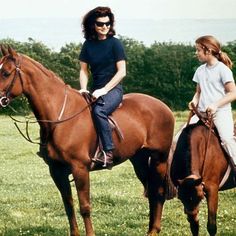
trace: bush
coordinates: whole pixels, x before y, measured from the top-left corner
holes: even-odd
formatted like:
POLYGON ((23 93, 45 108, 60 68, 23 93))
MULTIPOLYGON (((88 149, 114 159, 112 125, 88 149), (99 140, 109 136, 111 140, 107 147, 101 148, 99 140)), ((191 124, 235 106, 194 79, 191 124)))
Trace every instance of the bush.
MULTIPOLYGON (((125 93, 134 92, 138 92, 145 93, 158 98, 162 100, 174 110, 185 110, 195 91, 195 84, 192 80, 193 74, 199 64, 194 55, 195 49, 193 45, 189 45, 169 43, 158 43, 156 42, 149 47, 147 47, 141 42, 125 37, 119 36, 124 45, 127 56, 127 75, 123 82, 125 93)), ((0 40, 0 44, 9 44, 16 50, 31 57, 41 63, 46 67, 54 72, 68 84, 75 88, 79 88, 79 56, 81 44, 70 43, 61 48, 60 52, 54 52, 42 43, 29 38, 28 42, 18 42, 11 39, 6 39, 0 40)), ((236 62, 236 40, 223 46, 223 50, 227 52, 234 63, 236 62)), ((22 97, 17 102, 12 105, 14 109, 20 110, 24 109, 30 111, 26 104, 19 107, 19 101, 22 102, 22 97)), ((236 69, 233 67, 233 73, 236 74, 236 69)), ((22 103, 27 103, 25 99, 22 103)), ((10 111, 6 108, 6 112, 10 111)))

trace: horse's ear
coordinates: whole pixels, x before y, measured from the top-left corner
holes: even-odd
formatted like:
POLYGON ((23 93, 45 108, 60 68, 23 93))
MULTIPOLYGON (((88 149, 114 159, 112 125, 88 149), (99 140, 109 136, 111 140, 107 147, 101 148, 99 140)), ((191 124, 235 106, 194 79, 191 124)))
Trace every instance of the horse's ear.
POLYGON ((8 50, 9 54, 13 57, 18 55, 17 54, 15 50, 10 47, 12 46, 8 46, 8 50))
POLYGON ((184 179, 180 179, 182 180, 178 179, 177 182, 177 183, 180 187, 183 183, 184 181, 184 179))
POLYGON ((7 49, 2 45, 0 47, 1 48, 1 52, 3 56, 6 56, 8 53, 7 49))

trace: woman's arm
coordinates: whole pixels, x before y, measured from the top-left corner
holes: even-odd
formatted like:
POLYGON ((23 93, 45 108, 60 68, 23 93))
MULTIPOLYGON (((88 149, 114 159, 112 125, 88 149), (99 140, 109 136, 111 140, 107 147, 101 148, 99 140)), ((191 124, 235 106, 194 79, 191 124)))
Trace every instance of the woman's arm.
POLYGON ((89 74, 88 71, 88 64, 84 62, 80 62, 80 75, 79 79, 80 83, 80 88, 82 88, 78 91, 83 92, 88 92, 87 87, 89 77, 88 74, 89 74))
POLYGON ((106 93, 112 89, 117 85, 118 85, 121 80, 126 76, 126 64, 125 60, 121 60, 116 63, 117 68, 117 72, 116 73, 113 77, 103 88, 95 90, 93 93, 93 96, 97 98, 101 96, 106 94, 106 93))
POLYGON ((119 84, 119 83, 126 75, 126 64, 125 60, 121 60, 116 63, 117 68, 117 72, 111 80, 112 81, 110 81, 106 84, 104 88, 108 91, 109 91, 115 87, 115 86, 119 84))

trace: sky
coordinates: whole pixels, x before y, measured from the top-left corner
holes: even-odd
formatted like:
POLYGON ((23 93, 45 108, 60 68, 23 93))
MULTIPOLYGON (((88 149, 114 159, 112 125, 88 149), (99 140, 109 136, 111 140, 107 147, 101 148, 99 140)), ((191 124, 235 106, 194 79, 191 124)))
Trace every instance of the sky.
POLYGON ((11 38, 20 41, 27 41, 31 38, 44 43, 51 48, 58 50, 67 43, 74 42, 83 42, 84 40, 81 28, 82 17, 90 10, 98 6, 109 6, 112 10, 115 16, 115 27, 117 34, 141 41, 146 45, 151 45, 155 41, 162 42, 167 41, 178 42, 193 43, 198 36, 202 34, 211 34, 216 36, 222 43, 229 42, 236 39, 236 0, 38 0, 2 0, 0 6, 1 11, 0 16, 0 38, 11 38), (193 19, 194 23, 185 23, 191 21, 181 21, 181 19, 193 19), (222 19, 234 19, 226 22, 222 19), (207 19, 204 23, 200 19, 207 19), (212 21, 209 19, 221 19, 212 21))
POLYGON ((97 6, 107 6, 111 7, 117 19, 152 19, 156 20, 161 19, 171 19, 176 18, 180 19, 185 18, 192 18, 196 19, 203 18, 236 18, 236 0, 141 0, 143 1, 137 0, 39 0, 41 1, 33 0, 10 0, 6 1, 1 1, 0 7, 1 7, 0 19, 9 18, 18 18, 45 17, 49 18, 51 17, 55 18, 72 17, 82 18, 85 13, 97 6))

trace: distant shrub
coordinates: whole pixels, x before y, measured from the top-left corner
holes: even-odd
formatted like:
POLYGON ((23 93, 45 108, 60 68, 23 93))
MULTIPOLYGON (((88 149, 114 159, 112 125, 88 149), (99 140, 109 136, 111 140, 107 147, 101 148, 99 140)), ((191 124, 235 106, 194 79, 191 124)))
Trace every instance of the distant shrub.
MULTIPOLYGON (((125 93, 138 92, 145 93, 160 99, 170 106, 174 110, 183 110, 187 109, 187 103, 191 100, 195 90, 195 83, 191 81, 194 73, 199 64, 194 55, 195 49, 193 45, 178 44, 172 43, 160 43, 156 42, 148 47, 141 42, 128 38, 120 36, 125 48, 127 56, 127 75, 123 82, 125 93)), ((4 39, 0 40, 0 44, 10 45, 19 52, 27 55, 38 61, 57 74, 68 84, 75 88, 79 88, 79 61, 78 57, 80 52, 81 44, 77 44, 73 43, 67 44, 61 48, 60 52, 54 52, 42 43, 29 38, 28 42, 19 42, 12 39, 4 39)), ((223 50, 228 53, 234 63, 236 63, 236 40, 223 46, 223 50)), ((26 100, 19 98, 12 105, 13 109, 20 110, 30 111, 26 100), (24 105, 20 105, 23 101, 24 105)), ((234 67, 233 72, 236 76, 236 70, 234 67)), ((10 112, 7 108, 4 112, 10 112)))

